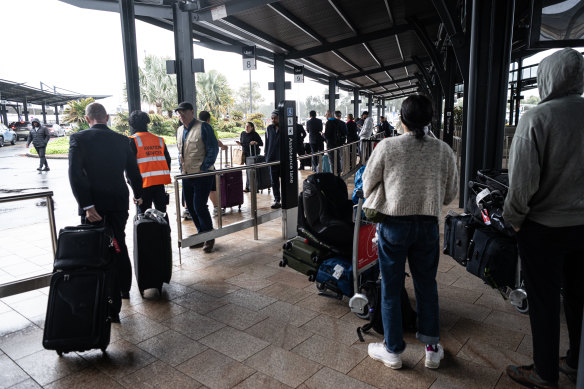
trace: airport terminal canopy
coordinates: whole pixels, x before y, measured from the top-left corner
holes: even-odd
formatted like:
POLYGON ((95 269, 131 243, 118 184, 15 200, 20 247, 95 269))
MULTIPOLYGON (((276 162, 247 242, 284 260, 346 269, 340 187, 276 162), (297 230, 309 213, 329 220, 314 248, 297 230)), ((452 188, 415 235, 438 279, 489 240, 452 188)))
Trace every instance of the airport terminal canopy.
POLYGON ((68 91, 61 93, 54 91, 44 90, 11 81, 0 79, 0 99, 5 100, 10 103, 15 103, 41 105, 52 106, 60 106, 69 102, 69 101, 92 97, 97 100, 108 97, 110 97, 105 95, 83 95, 68 91))

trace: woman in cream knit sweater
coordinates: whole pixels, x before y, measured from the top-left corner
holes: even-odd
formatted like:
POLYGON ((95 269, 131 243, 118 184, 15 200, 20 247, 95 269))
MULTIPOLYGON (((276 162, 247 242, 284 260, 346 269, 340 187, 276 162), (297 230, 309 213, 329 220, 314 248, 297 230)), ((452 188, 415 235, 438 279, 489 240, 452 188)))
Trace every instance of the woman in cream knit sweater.
POLYGON ((448 204, 455 198, 458 188, 455 154, 446 143, 425 135, 424 128, 432 119, 432 105, 429 99, 421 95, 409 96, 403 103, 400 114, 405 135, 385 139, 377 145, 368 162, 363 177, 363 187, 366 200, 364 206, 387 216, 378 225, 378 247, 382 284, 382 300, 381 309, 385 338, 384 343, 371 343, 368 350, 371 357, 394 369, 399 369, 402 365, 400 354, 405 350, 406 345, 403 339, 400 295, 405 275, 405 263, 407 257, 414 283, 418 315, 417 339, 426 344, 426 368, 437 368, 445 352, 439 342, 439 313, 437 287, 435 280, 439 257, 439 221, 442 205, 448 204))

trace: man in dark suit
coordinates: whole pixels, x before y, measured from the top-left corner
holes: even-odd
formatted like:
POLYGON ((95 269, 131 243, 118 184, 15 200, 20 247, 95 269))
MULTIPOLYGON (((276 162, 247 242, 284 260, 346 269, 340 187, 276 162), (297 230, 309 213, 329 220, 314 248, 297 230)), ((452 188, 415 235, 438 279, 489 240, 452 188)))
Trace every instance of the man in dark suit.
MULTIPOLYGON (((307 125, 306 125, 309 136, 309 142, 311 149, 312 153, 318 152, 324 150, 324 145, 323 138, 322 134, 323 128, 322 120, 316 118, 316 112, 313 110, 309 112, 310 118, 307 122, 307 125)), ((312 159, 312 171, 316 172, 318 167, 318 156, 314 156, 312 159)))
POLYGON ((86 107, 86 119, 91 128, 73 134, 70 138, 69 163, 69 181, 78 204, 82 224, 100 222, 105 216, 105 221, 110 227, 119 246, 120 252, 116 259, 116 264, 118 277, 117 281, 122 298, 128 298, 132 279, 131 266, 125 239, 125 228, 128 217, 129 203, 129 193, 126 182, 125 175, 129 180, 132 187, 136 204, 141 205, 142 181, 135 154, 131 150, 128 138, 109 129, 106 124, 109 117, 104 107, 98 103, 92 103, 86 107))

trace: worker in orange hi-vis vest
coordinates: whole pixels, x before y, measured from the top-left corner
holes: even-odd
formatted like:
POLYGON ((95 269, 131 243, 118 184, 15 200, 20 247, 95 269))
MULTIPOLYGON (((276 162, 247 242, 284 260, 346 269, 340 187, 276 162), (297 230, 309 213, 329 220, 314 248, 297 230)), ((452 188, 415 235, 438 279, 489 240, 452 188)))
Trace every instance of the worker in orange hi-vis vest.
POLYGON ((134 111, 130 114, 129 121, 133 134, 130 138, 130 146, 136 155, 143 182, 142 203, 139 207, 140 212, 143 213, 154 204, 154 208, 162 212, 166 212, 166 207, 169 202, 168 194, 165 191, 164 185, 171 183, 170 172, 171 158, 163 138, 155 135, 149 132, 147 127, 150 122, 150 117, 145 112, 139 111, 134 111))

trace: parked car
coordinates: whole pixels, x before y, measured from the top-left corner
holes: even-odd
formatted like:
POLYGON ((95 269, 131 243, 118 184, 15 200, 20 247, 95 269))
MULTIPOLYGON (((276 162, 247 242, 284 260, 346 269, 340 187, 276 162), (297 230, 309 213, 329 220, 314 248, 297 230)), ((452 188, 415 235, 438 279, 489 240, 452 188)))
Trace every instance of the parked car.
POLYGON ((71 135, 69 134, 73 133, 73 128, 71 123, 64 123, 60 125, 64 130, 65 131, 65 135, 71 135))
POLYGON ((17 141, 21 139, 25 140, 28 138, 29 132, 32 127, 32 125, 27 121, 16 121, 18 122, 13 122, 9 123, 8 127, 16 133, 16 139, 17 141))
POLYGON ((13 145, 16 143, 17 134, 11 129, 4 125, 4 124, 0 123, 0 147, 3 147, 5 143, 9 143, 13 145))
POLYGON ((48 130, 51 137, 58 137, 65 136, 65 129, 58 124, 46 124, 45 126, 48 130))

